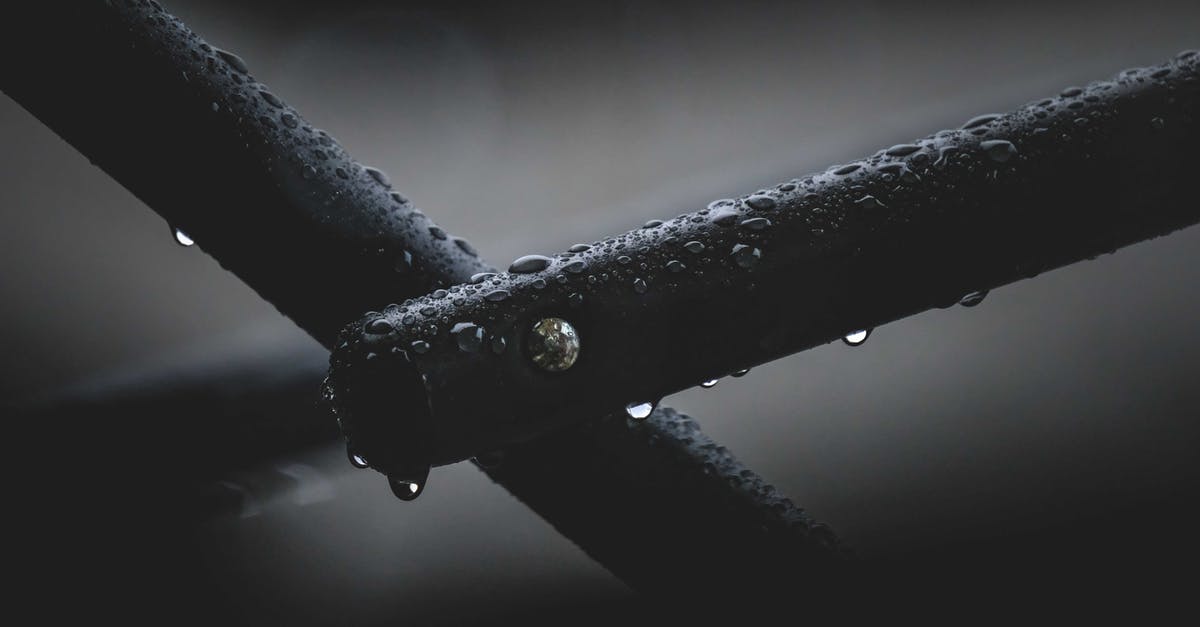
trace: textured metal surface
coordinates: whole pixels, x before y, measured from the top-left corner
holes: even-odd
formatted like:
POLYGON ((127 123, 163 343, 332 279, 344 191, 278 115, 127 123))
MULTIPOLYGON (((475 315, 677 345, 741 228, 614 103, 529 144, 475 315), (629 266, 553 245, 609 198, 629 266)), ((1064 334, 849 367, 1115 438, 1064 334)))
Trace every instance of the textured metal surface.
POLYGON ((616 412, 862 330, 853 340, 861 342, 872 327, 932 308, 976 303, 987 290, 1192 224, 1200 218, 1188 181, 1200 163, 1200 55, 1189 51, 1164 65, 1125 71, 1113 79, 1070 90, 1003 115, 985 115, 910 144, 893 146, 864 159, 736 198, 715 201, 706 208, 544 259, 534 267, 522 260, 509 271, 372 314, 347 327, 332 362, 331 381, 347 434, 384 470, 408 456, 425 456, 421 461, 442 465, 569 425, 594 411, 616 412), (529 337, 539 319, 564 318, 578 330, 581 346, 577 363, 563 372, 545 372, 528 353, 529 337), (487 340, 478 344, 460 342, 463 330, 487 340))
MULTIPOLYGON (((294 320, 327 346, 346 320, 489 269, 465 242, 446 235, 386 183, 349 158, 329 136, 309 127, 296 112, 254 79, 236 56, 213 49, 153 2, 120 2, 79 5, 23 5, 22 34, 6 38, 0 87, 294 320)), ((650 588, 724 585, 746 573, 722 570, 723 561, 673 563, 671 558, 695 549, 694 538, 718 538, 751 552, 736 555, 741 564, 808 559, 815 551, 830 556, 831 534, 806 524, 784 525, 764 536, 760 532, 764 520, 807 521, 800 510, 771 491, 744 491, 746 481, 758 481, 749 470, 727 461, 718 464, 717 482, 704 472, 710 450, 682 445, 669 454, 650 440, 673 441, 674 422, 647 421, 636 438, 604 428, 585 436, 565 433, 543 445, 530 443, 507 454, 504 469, 490 470, 491 476, 602 562, 623 574, 656 573, 666 580, 638 580, 650 588), (629 537, 637 523, 651 529, 691 528, 693 533, 648 543, 629 537), (562 492, 567 475, 581 485, 609 485, 608 498, 594 498, 585 488, 562 492), (642 507, 663 497, 667 485, 677 507, 642 507), (624 465, 636 459, 640 473, 628 475, 624 465)), ((281 427, 258 432, 228 460, 243 460, 244 446, 265 446, 249 458, 303 446, 328 427, 306 422, 319 416, 304 411, 282 417, 263 404, 259 425, 281 427)), ((45 441, 69 439, 78 432, 120 440, 122 424, 65 420, 45 426, 45 441), (92 427, 82 432, 69 428, 82 423, 92 427)), ((171 396, 140 400, 119 395, 89 403, 91 411, 112 415, 139 407, 144 420, 163 404, 174 407, 171 396)), ((66 449, 94 467, 131 459, 111 460, 73 446, 66 449)), ((218 439, 224 428, 219 423, 194 426, 191 432, 218 439)), ((145 423, 129 421, 130 434, 145 423)))

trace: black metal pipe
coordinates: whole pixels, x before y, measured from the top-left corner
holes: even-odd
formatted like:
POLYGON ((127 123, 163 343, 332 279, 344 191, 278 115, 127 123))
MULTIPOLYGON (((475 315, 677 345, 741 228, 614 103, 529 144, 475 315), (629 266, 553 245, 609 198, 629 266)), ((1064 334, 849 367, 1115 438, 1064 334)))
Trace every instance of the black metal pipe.
MULTIPOLYGON (((354 163, 328 135, 310 128, 297 113, 250 75, 245 63, 233 53, 214 49, 151 1, 119 0, 108 3, 20 3, 11 19, 0 21, 0 87, 11 96, 328 347, 347 320, 490 270, 466 243, 445 234, 389 187, 384 176, 354 163)), ((739 486, 763 483, 754 473, 730 459, 711 465, 712 443, 681 427, 683 418, 668 414, 645 423, 633 438, 625 429, 590 429, 507 451, 502 465, 485 468, 491 477, 569 536, 596 559, 624 577, 661 575, 644 589, 685 591, 728 586, 733 578, 746 582, 772 582, 771 570, 722 566, 782 562, 806 564, 796 569, 814 575, 828 559, 809 559, 815 553, 839 557, 836 540, 825 526, 790 523, 808 519, 800 509, 765 489, 746 493, 739 486), (700 538, 723 538, 720 549, 708 549, 706 567, 670 558, 694 550, 700 538), (650 541, 628 534, 642 527, 689 530, 650 541), (604 484, 609 488, 604 499, 578 486, 604 484), (629 472, 626 460, 638 460, 636 476, 629 472), (776 530, 763 537, 764 524, 776 530)), ((308 412, 291 416, 304 427, 274 420, 266 402, 254 442, 268 439, 273 453, 308 444, 321 427, 305 423, 308 412)), ((131 404, 120 397, 88 404, 98 412, 117 414, 131 404)), ((50 441, 70 439, 72 420, 41 429, 50 441)), ((191 425, 202 437, 217 439, 229 426, 218 422, 191 425)), ((115 432, 134 424, 106 423, 115 432)), ((587 410, 580 423, 602 414, 587 410)), ((137 403, 149 412, 156 402, 137 403)), ((229 460, 243 460, 241 448, 229 460)))
POLYGON ((325 132, 315 128, 252 75, 239 56, 210 46, 154 2, 19 3, 33 15, 5 18, 0 86, 8 94, 164 218, 329 348, 341 326, 366 310, 382 308, 398 295, 417 295, 489 270, 468 242, 449 236, 391 187, 384 173, 357 163, 325 132))
POLYGON ((665 395, 930 308, 954 304, 964 297, 1196 223, 1200 215, 1190 180, 1200 165, 1200 56, 1190 51, 1163 65, 1136 70, 999 115, 982 116, 919 141, 882 150, 868 158, 735 199, 715 201, 706 208, 551 257, 522 257, 506 272, 369 315, 348 326, 332 361, 330 385, 346 436, 376 469, 401 477, 413 467, 450 463, 569 425, 593 411, 622 412, 641 418, 665 395))

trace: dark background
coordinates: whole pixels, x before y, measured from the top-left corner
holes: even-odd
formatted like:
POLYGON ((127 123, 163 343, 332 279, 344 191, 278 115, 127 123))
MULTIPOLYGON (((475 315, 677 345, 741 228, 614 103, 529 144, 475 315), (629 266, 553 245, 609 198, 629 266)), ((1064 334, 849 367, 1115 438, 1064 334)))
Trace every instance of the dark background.
MULTIPOLYGON (((496 264, 526 253, 549 253, 853 158, 1138 65, 1157 63, 1200 43, 1200 3, 999 5, 862 2, 826 6, 784 2, 512 4, 167 0, 163 4, 214 45, 238 52, 262 80, 363 162, 388 171, 394 183, 450 232, 466 237, 496 264)), ((1012 545, 1030 547, 1028 569, 1055 568, 1059 543, 1067 558, 1144 555, 1154 570, 1195 563, 1191 508, 1199 483, 1200 230, 1193 228, 995 291, 978 308, 933 311, 878 329, 860 349, 831 344, 755 369, 749 376, 672 396, 663 402, 695 415, 707 432, 839 533, 868 560, 907 560, 947 554, 993 559, 1012 545)), ((633 593, 467 463, 435 470, 419 502, 397 503, 377 474, 353 472, 332 446, 227 478, 240 485, 261 486, 273 474, 293 477, 300 488, 257 493, 252 507, 204 523, 197 539, 203 558, 187 566, 219 582, 233 622, 390 622, 396 618, 473 623, 580 607, 626 608, 633 593)), ((321 348, 205 254, 176 246, 162 220, 6 97, 0 96, 0 208, 0 342, 9 358, 0 370, 0 395, 18 401, 88 378, 201 361, 215 365, 247 353, 320 361, 321 348)), ((1114 576, 1137 579, 1154 573, 1121 568, 1114 576)))

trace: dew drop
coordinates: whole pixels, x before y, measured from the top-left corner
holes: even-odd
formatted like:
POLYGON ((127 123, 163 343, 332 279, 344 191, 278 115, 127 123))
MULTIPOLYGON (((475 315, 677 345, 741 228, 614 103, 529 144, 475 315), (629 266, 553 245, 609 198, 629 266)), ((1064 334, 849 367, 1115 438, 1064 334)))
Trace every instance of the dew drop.
POLYGON ((861 164, 850 164, 841 167, 835 170, 832 174, 839 175, 846 175, 854 172, 861 168, 861 164))
POLYGON ((260 90, 260 95, 264 101, 277 108, 283 108, 283 102, 276 96, 272 93, 266 90, 260 90))
POLYGON ((364 170, 378 183, 385 188, 389 188, 392 186, 390 181, 384 172, 374 167, 365 167, 364 170))
POLYGON ((503 336, 497 335, 491 339, 490 346, 493 353, 497 355, 503 354, 507 347, 507 341, 503 336))
POLYGON ((733 224, 739 216, 739 212, 735 208, 727 206, 722 206, 709 214, 709 221, 720 226, 729 226, 733 224))
POLYGON ((469 283, 474 284, 479 284, 483 282, 492 277, 496 276, 496 273, 488 272, 480 272, 472 275, 469 279, 469 283))
POLYGON ((843 337, 844 343, 850 346, 858 346, 864 343, 868 338, 871 332, 871 329, 865 329, 852 332, 843 337))
POLYGON ((443 240, 447 239, 447 235, 445 231, 440 227, 436 225, 432 225, 428 227, 428 232, 435 238, 439 240, 443 240))
POLYGON ((533 325, 527 341, 529 355, 533 362, 542 369, 551 372, 560 372, 568 369, 576 362, 581 350, 580 338, 572 325, 562 318, 544 318, 533 325))
POLYGON ((509 291, 502 289, 498 289, 488 292, 484 297, 486 301, 493 302, 500 302, 506 300, 511 295, 509 291))
POLYGON ((650 416, 654 408, 654 404, 650 402, 641 402, 639 403, 632 403, 626 406, 625 411, 632 418, 638 420, 643 420, 650 416))
POLYGON ((733 372, 730 376, 737 378, 743 377, 750 372, 750 368, 746 368, 733 372))
POLYGON ((294 129, 298 127, 298 120, 296 116, 291 113, 284 113, 279 117, 284 126, 290 129, 294 129))
POLYGON ((392 332, 394 328, 391 322, 385 318, 380 317, 372 320, 365 327, 366 332, 375 335, 385 335, 392 332))
POLYGON ((632 284, 634 291, 639 294, 644 294, 648 290, 648 286, 645 280, 641 278, 635 278, 632 284))
POLYGON ((718 382, 720 378, 713 378, 715 379, 706 380, 700 384, 701 387, 707 389, 714 387, 718 382))
POLYGON ((988 294, 988 290, 983 290, 981 291, 974 291, 967 294, 960 299, 959 304, 965 307, 973 307, 979 305, 985 299, 988 294))
POLYGON ((478 252, 468 240, 458 237, 453 238, 453 240, 460 250, 473 257, 478 257, 478 252))
POLYGON ((534 255, 526 255, 514 260, 507 270, 511 273, 520 274, 525 274, 539 272, 549 267, 553 261, 552 258, 541 255, 532 254, 534 255))
POLYGON ((472 323, 457 323, 452 327, 451 332, 455 338, 459 349, 465 352, 477 352, 482 348, 484 339, 484 331, 482 327, 472 323))
POLYGON ((195 241, 179 228, 176 227, 172 229, 174 240, 180 245, 186 247, 194 246, 195 241))
POLYGON ((748 197, 745 201, 746 205, 756 210, 768 210, 773 209, 776 205, 775 199, 770 196, 762 194, 758 194, 748 197))
POLYGON ((347 448, 347 456, 350 462, 355 468, 364 469, 369 467, 368 461, 363 457, 355 453, 352 447, 351 448, 348 443, 347 448))
POLYGON ((395 496, 400 499, 406 501, 410 501, 416 499, 422 493, 427 481, 429 472, 429 466, 424 466, 423 470, 419 470, 407 473, 403 476, 397 475, 388 475, 388 482, 391 489, 395 496))
POLYGON ((563 271, 573 274, 580 274, 587 268, 587 264, 581 260, 576 260, 570 262, 563 266, 563 271))
POLYGON ((642 228, 647 229, 654 228, 662 225, 664 221, 655 219, 654 220, 650 220, 645 223, 642 228))
POLYGON ((896 157, 904 157, 920 150, 921 146, 913 144, 902 144, 893 146, 885 151, 885 155, 896 157))
POLYGON ((980 143, 980 147, 988 156, 993 161, 999 163, 1004 163, 1017 154, 1017 149, 1010 141, 1004 140, 988 140, 980 143))
POLYGON ((580 253, 585 252, 591 249, 591 246, 586 244, 576 244, 568 248, 568 252, 575 253, 580 253))
POLYGON ((236 71, 240 73, 245 74, 249 72, 248 66, 246 64, 238 55, 218 48, 214 48, 214 52, 224 61, 236 71))
POLYGON ((769 219, 762 217, 748 218, 739 223, 740 227, 753 231, 760 231, 765 229, 771 225, 771 221, 769 219))
POLYGON ((427 353, 430 349, 429 343, 423 340, 415 340, 410 345, 413 351, 418 354, 423 354, 427 353))
POLYGON ((757 248, 742 244, 736 244, 732 249, 731 256, 739 267, 747 269, 751 268, 756 265, 761 257, 761 251, 757 248))
POLYGON ((705 250, 705 245, 698 241, 688 241, 684 246, 685 250, 691 253, 695 254, 699 254, 705 250))
POLYGON ((675 273, 683 272, 686 268, 685 264, 677 260, 670 260, 665 264, 665 268, 670 272, 675 273))
POLYGON ((963 124, 961 128, 964 130, 969 130, 989 124, 1003 116, 1000 114, 985 114, 974 117, 963 124))

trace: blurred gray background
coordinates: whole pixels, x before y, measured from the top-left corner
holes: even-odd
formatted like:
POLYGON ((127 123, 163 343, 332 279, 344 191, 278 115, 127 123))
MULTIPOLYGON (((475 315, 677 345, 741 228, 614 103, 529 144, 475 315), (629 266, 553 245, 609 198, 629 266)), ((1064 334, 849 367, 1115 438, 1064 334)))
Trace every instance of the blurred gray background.
MULTIPOLYGON (((1158 63, 1200 43, 1200 3, 1009 4, 856 2, 846 4, 599 2, 572 4, 163 0, 163 4, 213 44, 239 53, 263 81, 364 163, 381 168, 417 205, 499 265, 526 253, 549 253, 853 158, 1138 65, 1158 63)), ((1194 228, 995 291, 977 308, 933 311, 877 329, 862 348, 828 345, 663 401, 696 417, 710 434, 867 555, 976 547, 1000 536, 1110 517, 1152 531, 1196 497, 1200 347, 1200 229, 1194 228)), ((0 96, 0 200, 6 227, 0 230, 0 341, 8 354, 0 384, 4 398, 17 399, 123 369, 261 353, 320 355, 316 344, 203 252, 176 245, 161 219, 6 97, 0 96)), ((410 505, 393 500, 379 475, 352 472, 341 453, 331 448, 274 465, 305 476, 300 493, 263 500, 255 510, 207 523, 205 567, 251 615, 317 622, 428 615, 450 622, 563 606, 626 602, 628 589, 467 463, 434 470, 426 495, 410 505)))

